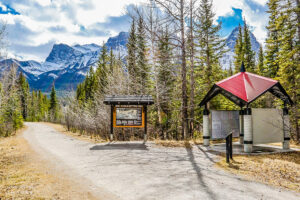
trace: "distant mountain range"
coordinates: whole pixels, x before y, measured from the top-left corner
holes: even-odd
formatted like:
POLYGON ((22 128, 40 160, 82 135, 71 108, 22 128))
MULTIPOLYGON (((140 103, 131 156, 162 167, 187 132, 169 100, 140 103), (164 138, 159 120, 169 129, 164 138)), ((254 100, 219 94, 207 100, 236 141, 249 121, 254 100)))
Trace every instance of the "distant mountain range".
MULTIPOLYGON (((83 81, 90 67, 95 65, 98 60, 98 58, 101 48, 99 45, 95 44, 77 45, 71 46, 64 44, 55 44, 52 49, 49 55, 44 62, 40 63, 35 61, 19 61, 15 59, 6 59, 0 61, 0 76, 14 64, 18 67, 18 71, 23 73, 26 76, 31 88, 37 90, 41 90, 44 92, 49 92, 54 82, 57 90, 68 91, 76 90, 77 85, 83 81)), ((110 37, 106 43, 108 49, 112 48, 115 55, 120 56, 124 61, 127 54, 127 50, 126 46, 129 35, 127 32, 120 32, 116 37, 110 37)), ((226 40, 226 43, 229 50, 224 56, 221 61, 221 64, 224 69, 228 69, 231 62, 233 65, 234 48, 238 32, 238 28, 235 28, 226 40)), ((252 33, 250 35, 253 50, 258 53, 260 45, 252 33)))

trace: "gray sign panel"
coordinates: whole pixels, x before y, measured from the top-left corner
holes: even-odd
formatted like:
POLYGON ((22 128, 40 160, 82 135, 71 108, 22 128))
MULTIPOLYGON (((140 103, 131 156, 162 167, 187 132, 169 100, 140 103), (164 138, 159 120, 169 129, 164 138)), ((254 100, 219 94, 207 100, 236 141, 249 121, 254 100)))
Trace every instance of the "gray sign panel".
POLYGON ((233 133, 233 137, 239 137, 239 111, 217 111, 213 110, 211 111, 212 129, 212 139, 223 139, 231 132, 233 133))

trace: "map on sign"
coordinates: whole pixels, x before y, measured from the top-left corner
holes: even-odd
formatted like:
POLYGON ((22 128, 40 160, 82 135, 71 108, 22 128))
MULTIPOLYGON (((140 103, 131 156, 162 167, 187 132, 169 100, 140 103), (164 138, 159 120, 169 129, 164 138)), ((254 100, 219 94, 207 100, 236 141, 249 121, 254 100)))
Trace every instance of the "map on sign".
POLYGON ((133 108, 129 107, 117 107, 116 110, 116 121, 115 125, 118 126, 142 126, 142 108, 137 107, 133 108))
POLYGON ((223 139, 231 132, 233 133, 233 137, 239 137, 239 111, 213 111, 215 110, 211 111, 212 129, 212 139, 223 139))

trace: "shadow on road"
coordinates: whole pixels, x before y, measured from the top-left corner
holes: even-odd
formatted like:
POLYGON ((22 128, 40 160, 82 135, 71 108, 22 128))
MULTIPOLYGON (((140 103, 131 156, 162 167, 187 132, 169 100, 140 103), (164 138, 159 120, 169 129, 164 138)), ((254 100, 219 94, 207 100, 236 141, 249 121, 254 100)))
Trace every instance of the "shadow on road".
POLYGON ((193 168, 197 174, 198 181, 199 183, 200 189, 204 190, 207 194, 209 198, 207 199, 215 200, 217 199, 215 195, 212 191, 205 183, 203 179, 203 175, 200 168, 197 164, 195 160, 194 154, 193 153, 193 149, 191 148, 186 148, 187 153, 190 161, 193 167, 193 168))
POLYGON ((207 158, 211 161, 211 162, 216 163, 207 153, 207 152, 203 150, 200 146, 196 145, 196 146, 206 157, 207 158))
POLYGON ((109 144, 101 145, 96 145, 90 148, 90 150, 148 150, 147 146, 145 144, 129 143, 123 144, 107 143, 109 144))

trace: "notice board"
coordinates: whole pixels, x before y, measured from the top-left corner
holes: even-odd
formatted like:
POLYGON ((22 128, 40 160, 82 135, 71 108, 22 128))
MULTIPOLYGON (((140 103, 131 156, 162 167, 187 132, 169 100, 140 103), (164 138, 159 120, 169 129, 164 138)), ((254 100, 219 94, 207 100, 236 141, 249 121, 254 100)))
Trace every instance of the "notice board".
POLYGON ((113 118, 114 124, 113 122, 114 127, 144 127, 144 112, 143 107, 115 107, 114 109, 113 118))
POLYGON ((211 116, 212 126, 211 131, 212 135, 212 139, 223 139, 231 132, 233 133, 233 137, 239 137, 240 132, 239 125, 239 111, 228 111, 212 110, 211 112, 211 116))
POLYGON ((283 113, 281 109, 274 109, 256 108, 252 108, 252 112, 253 134, 253 143, 256 144, 261 144, 279 142, 283 142, 284 138, 283 127, 283 113))

